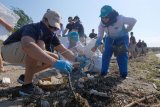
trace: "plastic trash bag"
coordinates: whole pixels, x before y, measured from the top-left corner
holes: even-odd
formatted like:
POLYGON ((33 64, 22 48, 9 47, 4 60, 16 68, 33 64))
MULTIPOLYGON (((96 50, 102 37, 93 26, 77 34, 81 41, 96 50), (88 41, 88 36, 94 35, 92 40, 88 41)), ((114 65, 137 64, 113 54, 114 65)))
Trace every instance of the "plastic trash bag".
MULTIPOLYGON (((13 12, 13 11, 9 9, 2 4, 0 2, 0 18, 8 24, 13 27, 14 27, 19 19, 19 16, 13 12)), ((9 32, 4 25, 0 23, 0 40, 4 40, 3 41, 8 38, 9 32)))
POLYGON ((94 63, 94 67, 92 71, 90 72, 99 72, 100 73, 101 72, 102 62, 102 55, 98 55, 100 56, 94 56, 93 59, 94 63))
MULTIPOLYGON (((80 55, 85 55, 86 57, 91 59, 92 60, 93 60, 94 67, 93 68, 90 72, 99 72, 101 71, 102 61, 102 54, 98 48, 96 52, 92 52, 91 50, 94 45, 95 45, 96 39, 90 39, 92 40, 88 40, 88 44, 85 46, 80 42, 78 42, 76 46, 72 49, 71 50, 73 51, 75 49, 77 53, 76 55, 75 53, 75 56, 80 55)), ((66 37, 60 37, 60 39, 63 45, 64 44, 66 46, 68 46, 68 38, 66 37)), ((64 59, 62 60, 66 59, 60 54, 59 55, 60 59, 64 59)))
POLYGON ((13 11, 9 9, 1 3, 0 4, 0 18, 1 18, 7 23, 13 27, 14 27, 19 19, 19 16, 13 12, 13 11))
POLYGON ((89 43, 85 46, 81 44, 77 46, 77 50, 79 54, 80 51, 82 53, 83 51, 83 53, 86 57, 91 59, 92 61, 93 59, 94 66, 93 70, 90 72, 100 72, 101 71, 102 61, 102 54, 98 48, 96 52, 92 52, 91 50, 94 46, 96 41, 96 39, 91 39, 91 40, 87 42, 89 43))
POLYGON ((59 37, 60 40, 63 45, 67 48, 69 47, 69 42, 68 37, 59 37))
POLYGON ((84 50, 84 54, 89 58, 93 57, 94 56, 101 56, 102 54, 98 48, 96 52, 92 52, 91 50, 95 45, 96 39, 91 39, 91 41, 90 39, 88 43, 85 47, 84 50))

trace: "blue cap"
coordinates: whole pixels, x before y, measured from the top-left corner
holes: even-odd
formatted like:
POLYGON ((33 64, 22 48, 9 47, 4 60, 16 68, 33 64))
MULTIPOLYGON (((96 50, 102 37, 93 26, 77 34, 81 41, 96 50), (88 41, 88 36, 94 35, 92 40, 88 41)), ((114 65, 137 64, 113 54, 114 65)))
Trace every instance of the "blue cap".
POLYGON ((104 17, 109 16, 107 15, 113 11, 112 7, 108 5, 104 5, 101 9, 101 12, 100 17, 104 17))

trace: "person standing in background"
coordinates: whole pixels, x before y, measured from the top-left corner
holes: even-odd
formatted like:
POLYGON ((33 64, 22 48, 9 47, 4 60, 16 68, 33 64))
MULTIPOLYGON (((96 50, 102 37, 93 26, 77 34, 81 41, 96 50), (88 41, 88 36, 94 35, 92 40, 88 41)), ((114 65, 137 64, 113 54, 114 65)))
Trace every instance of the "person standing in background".
POLYGON ((95 30, 93 28, 92 31, 89 35, 89 36, 92 40, 92 38, 97 38, 97 34, 93 31, 95 30))
POLYGON ((141 56, 142 54, 142 41, 140 39, 136 45, 137 51, 137 56, 141 56))
POLYGON ((69 34, 69 32, 71 32, 71 30, 73 29, 73 26, 74 26, 74 22, 72 17, 68 17, 68 21, 69 23, 67 24, 62 36, 65 36, 66 33, 69 34), (67 32, 68 32, 68 33, 67 32))
POLYGON ((129 41, 130 39, 129 44, 129 52, 130 58, 136 58, 136 40, 134 36, 133 37, 133 32, 131 32, 130 35, 131 35, 129 41))
POLYGON ((142 55, 145 55, 146 57, 147 49, 147 45, 144 41, 143 39, 142 41, 142 55))
POLYGON ((80 38, 80 42, 85 45, 86 45, 86 36, 84 32, 84 28, 81 22, 79 17, 77 16, 75 16, 74 19, 74 28, 78 30, 79 38, 80 38))

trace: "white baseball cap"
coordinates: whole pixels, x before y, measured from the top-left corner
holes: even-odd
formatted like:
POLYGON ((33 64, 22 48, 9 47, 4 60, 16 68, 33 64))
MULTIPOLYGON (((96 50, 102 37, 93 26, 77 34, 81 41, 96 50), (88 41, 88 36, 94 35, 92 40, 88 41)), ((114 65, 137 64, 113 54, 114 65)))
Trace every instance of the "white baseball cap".
POLYGON ((60 29, 60 16, 56 11, 48 10, 47 11, 44 15, 43 18, 47 18, 48 22, 50 26, 55 27, 58 29, 60 29))

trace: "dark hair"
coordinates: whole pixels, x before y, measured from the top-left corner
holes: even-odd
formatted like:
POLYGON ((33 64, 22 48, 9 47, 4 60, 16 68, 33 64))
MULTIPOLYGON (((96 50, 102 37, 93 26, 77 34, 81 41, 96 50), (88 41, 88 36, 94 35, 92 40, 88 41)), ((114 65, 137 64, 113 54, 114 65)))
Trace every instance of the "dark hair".
POLYGON ((107 27, 113 24, 117 21, 117 16, 120 14, 115 10, 112 11, 112 12, 108 14, 107 18, 109 18, 109 20, 106 24, 103 20, 101 20, 103 24, 107 27))
POLYGON ((49 9, 47 9, 47 12, 51 10, 49 9))
POLYGON ((74 19, 78 19, 79 21, 79 17, 77 16, 75 16, 74 19))
POLYGON ((133 35, 133 32, 130 32, 131 35, 133 35))
POLYGON ((71 17, 71 16, 67 18, 69 19, 74 19, 71 17))

